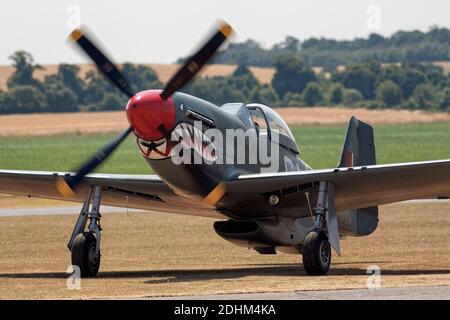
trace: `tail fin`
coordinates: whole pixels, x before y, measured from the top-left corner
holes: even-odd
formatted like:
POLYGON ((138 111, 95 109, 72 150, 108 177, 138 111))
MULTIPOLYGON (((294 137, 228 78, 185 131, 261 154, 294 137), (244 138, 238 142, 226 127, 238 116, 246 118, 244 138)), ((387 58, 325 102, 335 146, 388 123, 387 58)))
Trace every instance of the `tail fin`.
MULTIPOLYGON (((376 164, 376 158, 374 140, 373 128, 369 125, 352 116, 349 123, 339 166, 340 167, 347 167, 371 165, 376 164)), ((356 210, 352 210, 341 214, 338 218, 339 222, 339 227, 346 233, 354 235, 367 235, 371 233, 376 229, 378 222, 378 206, 365 208, 356 210)))
POLYGON ((339 167, 348 167, 370 165, 376 164, 373 128, 369 125, 361 121, 354 117, 353 116, 350 120, 339 165, 339 167))

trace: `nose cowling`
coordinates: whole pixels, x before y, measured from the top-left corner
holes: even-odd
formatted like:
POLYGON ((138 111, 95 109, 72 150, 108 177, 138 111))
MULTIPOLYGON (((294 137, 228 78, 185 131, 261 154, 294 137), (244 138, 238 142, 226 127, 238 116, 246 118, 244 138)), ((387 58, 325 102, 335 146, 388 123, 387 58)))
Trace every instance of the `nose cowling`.
POLYGON ((161 90, 147 90, 139 93, 132 97, 128 102, 126 109, 127 119, 135 134, 140 138, 144 140, 157 140, 163 138, 165 133, 169 132, 172 128, 176 119, 176 109, 172 98, 168 97, 165 101, 160 96, 161 90))

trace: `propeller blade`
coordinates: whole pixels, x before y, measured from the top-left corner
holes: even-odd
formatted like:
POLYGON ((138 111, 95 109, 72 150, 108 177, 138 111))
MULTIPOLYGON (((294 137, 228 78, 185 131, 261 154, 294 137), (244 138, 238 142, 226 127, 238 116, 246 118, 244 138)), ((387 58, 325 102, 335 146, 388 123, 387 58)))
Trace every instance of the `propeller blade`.
POLYGON ((229 24, 223 23, 217 32, 205 43, 201 49, 186 61, 186 62, 168 82, 160 96, 165 100, 169 97, 175 92, 179 90, 191 80, 210 59, 224 41, 232 35, 233 30, 229 24))
POLYGON ((124 93, 130 98, 134 95, 134 92, 129 84, 123 75, 113 63, 99 50, 97 46, 93 44, 91 40, 79 29, 75 29, 70 35, 71 39, 79 45, 84 51, 93 61, 104 75, 115 85, 124 93))
POLYGON ((224 182, 222 181, 202 200, 203 203, 208 206, 213 206, 225 195, 226 191, 226 186, 224 182))
POLYGON ((74 190, 84 177, 91 172, 109 156, 123 141, 131 132, 133 128, 129 127, 101 149, 82 166, 80 168, 74 176, 67 176, 58 180, 56 183, 56 187, 61 194, 66 197, 74 196, 74 190))

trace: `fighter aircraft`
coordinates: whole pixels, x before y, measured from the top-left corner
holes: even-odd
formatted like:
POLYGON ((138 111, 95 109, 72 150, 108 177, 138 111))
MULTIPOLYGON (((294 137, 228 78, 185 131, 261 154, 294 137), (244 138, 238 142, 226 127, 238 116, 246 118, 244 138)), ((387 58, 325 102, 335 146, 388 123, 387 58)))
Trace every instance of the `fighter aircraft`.
POLYGON ((260 254, 293 253, 302 255, 304 269, 308 275, 325 275, 330 269, 332 248, 340 255, 340 236, 362 236, 370 234, 378 227, 378 205, 419 198, 450 196, 450 160, 376 165, 373 128, 352 116, 349 122, 340 161, 334 169, 314 170, 300 159, 300 151, 288 126, 274 110, 261 104, 230 103, 219 106, 180 91, 199 71, 232 33, 232 28, 223 22, 211 37, 186 62, 168 82, 163 90, 134 91, 120 71, 98 48, 83 30, 78 29, 71 32, 71 38, 93 61, 102 73, 129 98, 126 109, 129 126, 112 141, 100 150, 74 173, 30 171, 0 170, 0 192, 4 193, 71 201, 77 201, 83 204, 68 245, 73 265, 79 266, 82 277, 92 277, 98 273, 101 257, 100 204, 154 211, 215 218, 214 229, 218 235, 235 244, 253 249, 260 254), (131 132, 135 135, 139 152, 157 175, 96 174, 90 173, 109 156, 131 132), (219 137, 221 133, 225 138, 230 131, 245 133, 242 140, 238 134, 221 145, 219 137), (269 161, 259 152, 266 147, 269 161), (242 158, 237 152, 245 152, 242 158))

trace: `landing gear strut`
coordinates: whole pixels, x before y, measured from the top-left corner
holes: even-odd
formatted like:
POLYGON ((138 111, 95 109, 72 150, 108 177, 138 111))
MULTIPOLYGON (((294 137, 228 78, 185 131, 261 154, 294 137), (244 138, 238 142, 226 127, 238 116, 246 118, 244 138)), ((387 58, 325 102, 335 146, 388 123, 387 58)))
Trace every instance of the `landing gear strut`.
POLYGON ((94 277, 98 272, 101 260, 100 247, 101 230, 100 223, 101 216, 99 211, 100 205, 102 188, 98 186, 92 186, 88 191, 82 208, 71 236, 68 247, 71 252, 72 265, 80 267, 81 277, 94 277), (85 229, 89 219, 88 231, 85 231, 85 229))
POLYGON ((324 230, 326 229, 328 218, 328 210, 330 209, 334 212, 334 204, 329 208, 331 202, 327 192, 331 191, 331 197, 334 197, 333 189, 329 190, 329 183, 323 180, 319 185, 319 190, 316 209, 315 221, 310 231, 306 234, 302 248, 302 254, 303 264, 305 271, 308 275, 325 275, 329 270, 331 263, 331 247, 327 235, 324 230))

